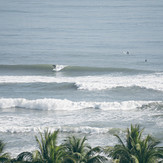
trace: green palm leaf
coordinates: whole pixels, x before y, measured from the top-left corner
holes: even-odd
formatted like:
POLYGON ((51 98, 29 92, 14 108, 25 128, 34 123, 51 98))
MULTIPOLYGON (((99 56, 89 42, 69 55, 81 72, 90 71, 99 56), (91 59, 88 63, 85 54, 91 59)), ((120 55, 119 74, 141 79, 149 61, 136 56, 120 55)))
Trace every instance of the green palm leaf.
POLYGON ((70 137, 68 137, 68 138, 63 145, 64 145, 66 152, 69 156, 73 157, 76 161, 76 163, 98 163, 105 162, 103 161, 107 159, 105 157, 100 155, 101 150, 102 151, 100 147, 96 147, 92 148, 91 147, 90 145, 86 143, 86 137, 84 137, 81 139, 74 136, 70 137))
POLYGON ((6 161, 10 159, 10 157, 8 153, 4 153, 5 145, 5 144, 1 139, 0 142, 0 162, 2 162, 6 161))
POLYGON ((118 135, 115 135, 118 139, 119 144, 115 145, 113 148, 109 148, 108 153, 109 151, 109 156, 110 156, 114 159, 119 159, 120 163, 128 163, 126 162, 133 163, 158 163, 159 161, 157 160, 162 159, 163 159, 163 147, 158 147, 160 141, 159 141, 148 135, 146 138, 142 139, 142 133, 144 129, 140 129, 140 126, 138 125, 134 125, 136 126, 131 125, 130 129, 127 129, 127 132, 125 144, 122 140, 118 135))
POLYGON ((53 132, 52 133, 47 130, 45 130, 43 134, 40 132, 39 131, 40 139, 36 136, 36 141, 38 145, 38 150, 35 151, 33 155, 35 160, 42 162, 49 163, 59 163, 65 159, 63 158, 67 158, 62 146, 58 146, 57 144, 58 130, 53 132))

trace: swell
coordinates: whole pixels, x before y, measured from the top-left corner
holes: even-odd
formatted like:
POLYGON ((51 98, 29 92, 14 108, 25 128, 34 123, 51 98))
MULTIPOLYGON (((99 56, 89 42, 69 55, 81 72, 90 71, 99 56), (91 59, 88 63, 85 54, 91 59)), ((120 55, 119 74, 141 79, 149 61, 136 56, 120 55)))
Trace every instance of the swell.
POLYGON ((109 72, 107 73, 111 72, 115 73, 113 72, 119 72, 126 73, 124 72, 128 73, 132 73, 147 72, 145 73, 149 72, 153 72, 152 71, 144 70, 132 69, 124 68, 108 67, 90 67, 74 66, 68 66, 63 70, 66 72, 109 72))
POLYGON ((70 74, 76 74, 80 73, 82 76, 82 73, 84 73, 83 76, 86 73, 112 73, 110 72, 116 73, 114 72, 121 73, 150 73, 154 71, 145 70, 131 69, 125 68, 107 67, 93 67, 75 66, 62 65, 52 64, 36 64, 30 65, 26 64, 28 65, 0 65, 0 71, 4 72, 7 71, 20 71, 24 72, 28 71, 33 72, 60 72, 60 71, 70 74))
POLYGON ((19 64, 21 65, 0 65, 0 69, 2 70, 2 69, 6 70, 5 69, 13 70, 17 70, 21 69, 22 70, 27 70, 25 69, 29 70, 27 69, 32 70, 32 69, 35 70, 36 69, 37 70, 41 69, 40 70, 46 69, 53 68, 53 66, 49 64, 37 64, 29 65, 31 64, 27 65, 23 65, 19 64))
POLYGON ((5 75, 5 74, 14 75, 51 75, 52 73, 53 66, 48 64, 37 64, 33 65, 0 65, 0 74, 5 75))
POLYGON ((62 110, 69 111, 85 109, 92 109, 111 110, 133 110, 138 109, 145 110, 143 109, 158 110, 162 110, 163 108, 163 102, 159 101, 132 101, 112 102, 88 102, 82 101, 76 102, 65 99, 64 100, 58 99, 48 98, 40 99, 30 100, 23 98, 1 98, 0 101, 0 107, 1 109, 12 108, 23 108, 27 109, 46 110, 62 110))

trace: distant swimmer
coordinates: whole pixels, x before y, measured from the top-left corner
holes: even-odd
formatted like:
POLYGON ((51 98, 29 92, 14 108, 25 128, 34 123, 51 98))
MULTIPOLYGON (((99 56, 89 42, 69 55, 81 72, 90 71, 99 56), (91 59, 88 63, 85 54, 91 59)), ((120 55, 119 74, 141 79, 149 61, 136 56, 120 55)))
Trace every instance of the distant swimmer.
POLYGON ((127 51, 126 54, 129 54, 129 51, 127 51))
POLYGON ((145 62, 147 62, 147 59, 145 59, 145 62))

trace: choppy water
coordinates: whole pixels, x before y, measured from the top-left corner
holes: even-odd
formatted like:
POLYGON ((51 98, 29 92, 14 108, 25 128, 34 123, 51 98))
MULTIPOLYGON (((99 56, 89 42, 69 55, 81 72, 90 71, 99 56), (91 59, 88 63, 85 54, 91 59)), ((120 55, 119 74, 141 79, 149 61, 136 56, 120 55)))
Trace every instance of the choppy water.
POLYGON ((87 135, 90 145, 113 145, 117 142, 113 134, 123 134, 125 130, 131 123, 140 125, 145 128, 145 134, 149 133, 163 141, 163 45, 163 4, 162 0, 154 1, 150 0, 146 1, 120 0, 115 1, 97 0, 78 1, 74 0, 67 1, 63 0, 59 1, 54 1, 50 0, 44 1, 39 0, 31 1, 18 1, 2 0, 0 3, 0 111, 0 138, 7 142, 7 149, 14 155, 22 151, 35 149, 34 136, 40 128, 41 131, 48 127, 52 130, 60 129, 60 141, 68 135, 74 134, 80 136, 87 135))

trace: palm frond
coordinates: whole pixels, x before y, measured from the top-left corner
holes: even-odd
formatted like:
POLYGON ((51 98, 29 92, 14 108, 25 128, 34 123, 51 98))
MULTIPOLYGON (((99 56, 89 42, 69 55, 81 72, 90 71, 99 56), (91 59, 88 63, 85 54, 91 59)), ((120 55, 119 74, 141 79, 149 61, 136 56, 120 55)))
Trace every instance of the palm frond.
POLYGON ((1 139, 0 142, 0 161, 2 162, 6 161, 10 159, 10 157, 9 153, 4 153, 5 145, 6 145, 1 139))
POLYGON ((33 154, 30 152, 23 152, 18 155, 16 160, 19 161, 25 161, 32 162, 33 158, 33 154))
POLYGON ((124 147, 125 147, 125 145, 120 137, 116 134, 113 135, 116 136, 118 138, 118 142, 124 147))

